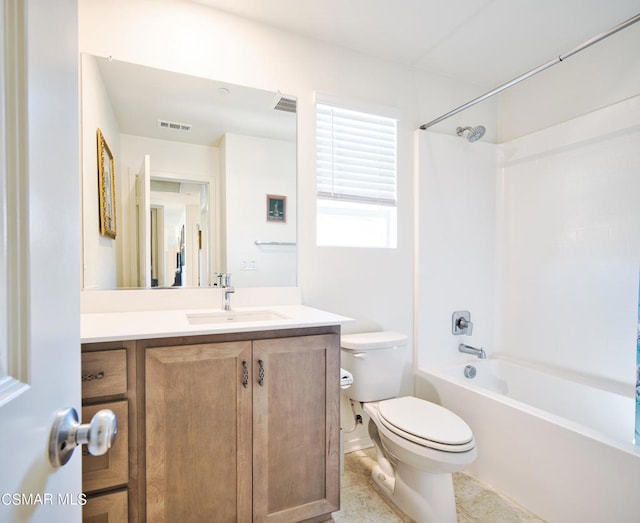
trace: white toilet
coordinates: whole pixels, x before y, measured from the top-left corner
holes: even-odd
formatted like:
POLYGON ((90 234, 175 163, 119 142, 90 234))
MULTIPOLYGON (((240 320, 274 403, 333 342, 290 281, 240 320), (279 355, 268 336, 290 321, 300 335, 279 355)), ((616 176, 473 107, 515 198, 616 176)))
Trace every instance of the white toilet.
POLYGON ((374 332, 341 336, 341 366, 353 375, 353 384, 343 392, 351 399, 363 403, 363 410, 370 416, 369 433, 377 451, 377 462, 372 472, 373 480, 399 508, 419 523, 445 523, 456 522, 456 508, 451 474, 468 466, 475 460, 477 454, 471 429, 459 416, 438 405, 412 396, 396 397, 399 393, 407 338, 404 334, 392 332, 374 332))

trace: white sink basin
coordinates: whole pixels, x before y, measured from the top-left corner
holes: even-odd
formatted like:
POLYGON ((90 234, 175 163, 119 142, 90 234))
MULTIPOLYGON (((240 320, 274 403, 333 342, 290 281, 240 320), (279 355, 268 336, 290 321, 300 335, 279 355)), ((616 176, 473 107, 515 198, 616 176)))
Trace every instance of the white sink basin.
POLYGON ((215 324, 226 323, 250 322, 257 321, 269 321, 287 319, 289 318, 282 314, 270 310, 236 311, 225 311, 201 313, 192 313, 186 315, 188 320, 191 325, 215 324))

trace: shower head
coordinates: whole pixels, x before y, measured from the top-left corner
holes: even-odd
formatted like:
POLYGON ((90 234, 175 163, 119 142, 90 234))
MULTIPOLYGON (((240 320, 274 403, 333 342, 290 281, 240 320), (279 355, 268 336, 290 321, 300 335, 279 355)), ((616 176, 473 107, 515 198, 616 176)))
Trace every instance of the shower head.
POLYGON ((463 127, 457 127, 456 131, 458 136, 463 136, 464 133, 468 131, 468 133, 466 137, 469 142, 474 142, 482 138, 486 132, 486 128, 481 125, 472 128, 471 126, 463 127))

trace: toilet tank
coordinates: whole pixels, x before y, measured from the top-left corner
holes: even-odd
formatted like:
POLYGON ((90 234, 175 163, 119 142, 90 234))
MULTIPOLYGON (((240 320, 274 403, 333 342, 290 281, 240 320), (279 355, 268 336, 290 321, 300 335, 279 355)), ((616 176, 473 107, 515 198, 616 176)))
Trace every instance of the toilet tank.
POLYGON ((349 389, 343 390, 346 396, 356 401, 363 402, 377 401, 394 397, 399 395, 408 339, 406 335, 395 332, 383 331, 369 333, 349 334, 341 336, 341 367, 353 374, 353 383, 349 389))

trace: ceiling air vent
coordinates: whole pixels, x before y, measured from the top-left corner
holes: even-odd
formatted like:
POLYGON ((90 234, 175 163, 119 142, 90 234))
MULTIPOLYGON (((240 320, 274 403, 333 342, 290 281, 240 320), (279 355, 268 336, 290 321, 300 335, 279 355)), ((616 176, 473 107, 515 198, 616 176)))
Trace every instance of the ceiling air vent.
POLYGON ((188 124, 173 122, 165 120, 158 120, 158 126, 161 128, 169 129, 187 132, 191 132, 192 125, 188 124))
POLYGON ((296 99, 286 97, 282 96, 278 100, 274 108, 276 110, 294 113, 296 112, 296 99))

